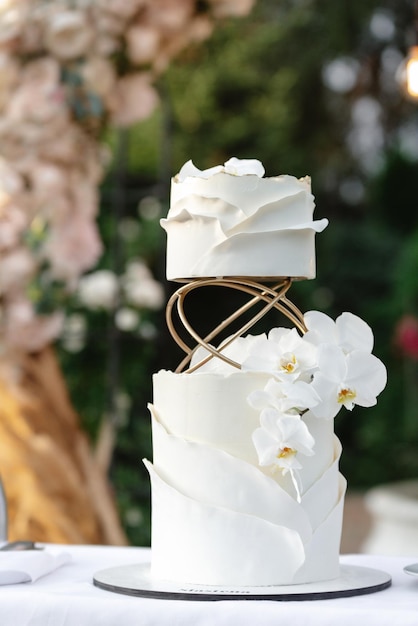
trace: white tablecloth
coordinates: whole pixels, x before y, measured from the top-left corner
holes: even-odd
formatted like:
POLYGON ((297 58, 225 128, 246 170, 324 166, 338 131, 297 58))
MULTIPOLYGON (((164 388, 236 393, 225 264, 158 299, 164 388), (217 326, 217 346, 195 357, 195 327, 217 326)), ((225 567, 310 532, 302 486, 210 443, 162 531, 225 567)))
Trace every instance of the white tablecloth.
POLYGON ((403 572, 403 566, 418 561, 418 557, 385 557, 362 555, 345 555, 341 557, 341 563, 358 565, 382 570, 392 575, 392 586, 388 589, 368 595, 345 598, 308 601, 203 601, 161 600, 127 596, 105 591, 94 586, 92 580, 95 573, 105 568, 149 561, 150 553, 148 549, 93 546, 65 546, 72 556, 72 562, 35 582, 0 587, 0 626, 210 626, 242 626, 292 624, 299 626, 364 626, 418 626, 418 578, 409 576, 403 572))

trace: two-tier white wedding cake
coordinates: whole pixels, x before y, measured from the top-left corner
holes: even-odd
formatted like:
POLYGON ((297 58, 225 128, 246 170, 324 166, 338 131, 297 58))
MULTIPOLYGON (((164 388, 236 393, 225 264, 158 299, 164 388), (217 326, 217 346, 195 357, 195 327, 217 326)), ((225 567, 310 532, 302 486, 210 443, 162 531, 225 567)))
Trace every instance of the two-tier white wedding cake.
MULTIPOLYGON (((386 369, 379 359, 372 355, 373 335, 368 325, 356 316, 346 312, 334 321, 323 313, 312 311, 304 315, 304 333, 292 328, 274 328, 266 335, 238 337, 222 350, 222 354, 240 365, 240 369, 215 356, 208 359, 208 351, 201 346, 193 353, 191 372, 160 371, 153 377, 154 393, 152 406, 153 463, 146 461, 152 484, 152 576, 158 579, 208 585, 261 586, 306 583, 339 577, 339 551, 346 481, 339 472, 341 445, 334 433, 334 418, 342 407, 373 406, 386 383, 386 369)), ((162 224, 167 232, 167 277, 179 281, 208 277, 315 278, 314 234, 326 228, 327 220, 313 221, 314 202, 308 177, 300 180, 288 175, 265 179, 260 161, 231 159, 224 165, 201 172, 189 161, 172 181, 171 209, 162 224)))

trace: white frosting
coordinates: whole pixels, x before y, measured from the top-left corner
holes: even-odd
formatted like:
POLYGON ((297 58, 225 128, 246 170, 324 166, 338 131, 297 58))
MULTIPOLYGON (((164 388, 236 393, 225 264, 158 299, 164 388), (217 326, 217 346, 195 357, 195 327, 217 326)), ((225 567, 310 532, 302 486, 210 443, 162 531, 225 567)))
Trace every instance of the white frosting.
POLYGON ((146 462, 152 481, 152 574, 159 578, 200 584, 248 585, 289 584, 329 579, 338 575, 338 563, 345 481, 339 474, 338 465, 341 447, 333 432, 333 421, 319 420, 308 412, 303 417, 315 439, 315 456, 304 458, 304 468, 300 471, 301 501, 297 502, 290 477, 260 467, 250 435, 259 424, 259 412, 248 404, 247 397, 252 390, 263 388, 269 374, 239 371, 223 374, 210 372, 177 374, 162 371, 154 375, 154 402, 152 408, 154 465, 146 462))
POLYGON ((224 165, 201 172, 189 162, 172 181, 171 192, 171 204, 167 219, 161 220, 161 225, 167 232, 167 278, 173 280, 198 277, 217 277, 226 276, 315 278, 315 233, 320 232, 327 226, 328 220, 313 221, 314 202, 309 176, 301 179, 286 175, 270 178, 260 177, 264 170, 259 161, 232 159, 224 165))

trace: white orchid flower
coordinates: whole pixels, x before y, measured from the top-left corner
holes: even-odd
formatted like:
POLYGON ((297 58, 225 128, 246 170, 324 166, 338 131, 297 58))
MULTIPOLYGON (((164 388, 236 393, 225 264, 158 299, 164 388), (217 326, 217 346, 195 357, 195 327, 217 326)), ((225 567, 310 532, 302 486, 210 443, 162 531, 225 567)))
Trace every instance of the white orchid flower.
POLYGON ((264 390, 254 391, 248 397, 249 404, 254 408, 261 411, 267 408, 272 408, 284 413, 289 412, 298 414, 317 405, 322 400, 312 385, 303 381, 287 382, 278 381, 272 378, 267 383, 264 390))
POLYGON ((364 351, 354 350, 348 354, 336 345, 324 344, 318 349, 318 362, 319 370, 314 375, 312 386, 321 398, 321 402, 311 408, 312 413, 317 417, 330 419, 336 416, 343 405, 351 411, 355 404, 364 407, 374 406, 377 402, 376 397, 384 389, 387 379, 386 367, 377 357, 364 351))
POLYGON ((281 470, 283 474, 290 472, 297 496, 298 501, 300 501, 300 490, 296 472, 303 467, 297 458, 299 454, 310 456, 314 455, 313 448, 315 442, 306 425, 298 416, 284 414, 274 409, 269 408, 262 411, 260 418, 261 427, 255 430, 252 437, 261 466, 272 466, 281 470))
POLYGON ((374 340, 372 331, 368 324, 359 317, 348 312, 342 313, 335 321, 325 314, 317 311, 309 311, 304 316, 304 321, 309 331, 304 335, 304 340, 315 345, 319 345, 323 343, 330 343, 339 346, 346 354, 354 350, 359 350, 370 353, 372 352, 374 340))
POLYGON ((301 378, 308 381, 316 364, 316 347, 311 343, 304 341, 296 329, 274 328, 269 334, 267 338, 254 345, 254 350, 250 352, 248 357, 243 363, 243 369, 249 370, 266 371, 283 381, 292 381, 301 378))

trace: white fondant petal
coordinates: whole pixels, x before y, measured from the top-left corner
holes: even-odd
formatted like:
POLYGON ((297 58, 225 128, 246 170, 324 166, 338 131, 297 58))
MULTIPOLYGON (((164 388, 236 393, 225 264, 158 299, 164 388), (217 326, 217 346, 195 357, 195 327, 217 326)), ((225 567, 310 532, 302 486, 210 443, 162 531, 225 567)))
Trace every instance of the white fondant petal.
POLYGON ((304 561, 305 556, 303 544, 297 532, 252 516, 208 505, 185 496, 164 482, 150 463, 145 460, 145 464, 150 474, 152 486, 152 576, 183 582, 228 585, 232 579, 237 586, 284 584, 291 580, 304 561))
POLYGON ((222 166, 216 166, 209 168, 205 170, 201 170, 194 165, 191 159, 184 164, 175 178, 177 181, 182 182, 188 177, 209 178, 213 175, 222 171, 222 166))
POLYGON ((261 206, 257 212, 249 216, 238 224, 230 231, 230 235, 244 232, 249 233, 259 233, 274 230, 291 230, 295 228, 310 228, 306 224, 311 222, 307 220, 306 211, 303 201, 305 190, 301 192, 261 206))
POLYGON ((185 495, 206 504, 229 509, 264 519, 276 524, 293 528, 306 540, 310 537, 311 527, 305 512, 298 507, 292 497, 271 478, 254 467, 219 450, 194 442, 189 442, 168 434, 159 421, 154 407, 150 407, 152 415, 154 456, 156 469, 165 481, 185 495))
POLYGON ((238 276, 242 275, 253 276, 265 276, 266 268, 265 250, 275 250, 275 255, 280 257, 278 268, 280 272, 272 275, 287 276, 285 275, 298 276, 313 275, 315 270, 314 239, 314 232, 309 230, 295 230, 258 233, 257 234, 245 233, 234 235, 203 253, 193 266, 191 275, 214 276, 238 276))
POLYGON ((338 483, 339 485, 339 471, 338 466, 342 450, 341 443, 335 435, 334 438, 334 456, 332 464, 328 467, 320 478, 303 494, 302 501, 302 506, 306 512, 314 531, 322 523, 336 505, 338 500, 339 494, 338 483))
POLYGON ((346 488, 346 479, 340 474, 339 481, 339 496, 337 504, 333 509, 329 515, 314 533, 310 542, 306 547, 306 559, 304 564, 296 574, 293 580, 293 584, 299 584, 316 580, 330 580, 339 576, 339 551, 340 545, 343 513, 344 499, 346 488))
POLYGON ((171 205, 170 214, 166 219, 161 219, 161 224, 165 229, 165 224, 175 222, 184 222, 188 221, 192 222, 196 219, 201 218, 218 221, 221 227, 222 231, 226 234, 238 224, 247 218, 242 210, 235 205, 229 204, 218 198, 202 198, 194 195, 190 195, 171 205))
POLYGON ((225 172, 230 174, 237 175, 248 175, 252 174, 261 178, 265 175, 265 170, 262 164, 259 160, 255 159, 239 159, 235 157, 231 157, 224 165, 225 172))

